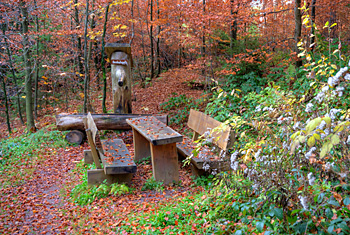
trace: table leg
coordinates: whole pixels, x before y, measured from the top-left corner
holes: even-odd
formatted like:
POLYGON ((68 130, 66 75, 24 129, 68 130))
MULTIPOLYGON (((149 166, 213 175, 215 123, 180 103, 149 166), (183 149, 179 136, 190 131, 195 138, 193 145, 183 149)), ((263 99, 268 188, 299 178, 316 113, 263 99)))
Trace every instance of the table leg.
POLYGON ((140 134, 139 134, 137 130, 133 129, 133 134, 134 152, 134 161, 138 161, 151 156, 150 145, 149 141, 140 134))
POLYGON ((176 147, 176 143, 170 143, 172 144, 160 145, 157 146, 152 144, 151 145, 152 161, 153 175, 155 180, 164 182, 166 184, 174 183, 178 183, 179 181, 178 157, 176 147))

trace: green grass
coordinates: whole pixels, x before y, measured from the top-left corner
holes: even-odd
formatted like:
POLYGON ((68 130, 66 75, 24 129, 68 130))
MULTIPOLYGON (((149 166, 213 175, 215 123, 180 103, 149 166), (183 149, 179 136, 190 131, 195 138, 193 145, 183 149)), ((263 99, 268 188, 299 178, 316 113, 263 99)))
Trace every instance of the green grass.
POLYGON ((5 180, 0 183, 0 188, 4 187, 9 184, 15 185, 29 178, 36 168, 36 163, 48 155, 56 154, 58 148, 64 148, 69 145, 64 138, 65 132, 55 131, 48 131, 46 127, 34 133, 25 134, 18 137, 5 139, 1 140, 0 145, 0 174, 2 179, 9 179, 13 178, 14 181, 5 180))
POLYGON ((208 215, 207 213, 211 203, 208 199, 204 192, 190 196, 187 196, 179 200, 175 200, 171 202, 150 205, 143 213, 131 213, 125 221, 125 222, 118 227, 116 232, 119 234, 124 231, 133 234, 172 234, 182 234, 180 233, 189 234, 191 232, 194 234, 205 234, 210 231, 205 225, 208 220, 208 215))

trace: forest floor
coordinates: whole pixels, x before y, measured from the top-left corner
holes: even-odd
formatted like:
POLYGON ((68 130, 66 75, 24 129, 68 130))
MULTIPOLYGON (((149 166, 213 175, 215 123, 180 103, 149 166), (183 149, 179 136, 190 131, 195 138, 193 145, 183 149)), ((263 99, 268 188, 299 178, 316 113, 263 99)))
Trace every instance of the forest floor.
MULTIPOLYGON (((191 177, 190 167, 184 167, 182 162, 179 163, 181 185, 166 186, 162 192, 152 190, 144 191, 140 190, 144 184, 152 175, 152 168, 150 164, 140 164, 136 173, 133 178, 131 187, 135 189, 132 193, 120 196, 110 196, 95 201, 91 204, 86 206, 80 206, 73 202, 70 196, 71 189, 82 181, 82 175, 74 169, 83 157, 83 150, 90 148, 86 143, 80 146, 71 146, 64 149, 47 149, 46 153, 30 164, 24 164, 20 167, 14 165, 13 172, 8 172, 8 177, 0 179, 0 185, 4 185, 0 190, 0 231, 4 234, 69 234, 73 233, 82 234, 88 233, 113 234, 121 223, 128 223, 127 216, 131 213, 151 212, 155 205, 160 205, 172 201, 181 200, 184 196, 203 190, 200 186, 195 186, 191 177), (19 179, 16 171, 26 172, 26 179, 19 179), (20 182, 15 184, 11 182, 20 182)), ((198 76, 193 72, 181 69, 175 69, 162 74, 143 89, 137 83, 133 88, 133 113, 161 113, 160 104, 168 100, 171 96, 184 94, 188 97, 196 99, 203 96, 203 90, 193 89, 188 85, 190 81, 197 80, 198 76)), ((38 129, 48 126, 51 130, 55 130, 55 115, 64 112, 77 112, 77 107, 81 106, 82 100, 69 101, 68 111, 65 107, 46 107, 45 112, 41 114, 36 122, 38 129)), ((122 138, 128 147, 132 156, 134 154, 131 130, 119 133, 109 131, 108 138, 122 138)), ((18 120, 12 124, 16 129, 11 138, 23 134, 24 128, 18 120)), ((6 138, 8 133, 5 120, 1 120, 0 131, 0 138, 6 138)), ((100 103, 94 102, 95 113, 102 113, 100 103)), ((101 91, 92 92, 92 97, 98 97, 101 91)), ((110 95, 106 107, 112 107, 110 95)), ((177 126, 171 126, 181 132, 177 126)))

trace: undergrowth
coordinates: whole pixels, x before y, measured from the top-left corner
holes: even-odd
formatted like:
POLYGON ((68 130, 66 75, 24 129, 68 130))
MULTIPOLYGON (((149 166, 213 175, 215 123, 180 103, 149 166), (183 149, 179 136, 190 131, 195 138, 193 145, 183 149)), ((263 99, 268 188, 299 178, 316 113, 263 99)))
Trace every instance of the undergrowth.
POLYGON ((109 185, 105 182, 99 185, 88 185, 87 174, 87 170, 96 168, 94 164, 84 165, 83 160, 77 164, 77 165, 74 171, 78 174, 82 176, 81 183, 75 186, 70 192, 70 196, 74 202, 81 206, 83 206, 92 203, 96 199, 104 198, 110 195, 119 196, 130 193, 131 189, 124 184, 120 184, 116 183, 109 185))
POLYGON ((34 133, 30 133, 19 136, 19 137, 4 139, 0 142, 0 172, 1 178, 5 180, 0 182, 2 188, 8 184, 15 185, 30 178, 32 173, 35 169, 38 162, 44 158, 56 154, 59 148, 66 148, 68 145, 64 138, 65 132, 55 131, 48 131, 47 127, 42 129, 41 129, 34 133), (14 179, 10 181, 4 179, 10 179, 14 179))
POLYGON ((169 124, 175 124, 180 125, 181 128, 185 125, 190 111, 190 109, 198 109, 203 102, 203 99, 197 99, 195 100, 191 98, 186 97, 186 95, 180 95, 179 97, 177 93, 173 93, 173 97, 170 97, 169 100, 165 102, 160 104, 160 108, 165 111, 169 111, 170 120, 169 124))

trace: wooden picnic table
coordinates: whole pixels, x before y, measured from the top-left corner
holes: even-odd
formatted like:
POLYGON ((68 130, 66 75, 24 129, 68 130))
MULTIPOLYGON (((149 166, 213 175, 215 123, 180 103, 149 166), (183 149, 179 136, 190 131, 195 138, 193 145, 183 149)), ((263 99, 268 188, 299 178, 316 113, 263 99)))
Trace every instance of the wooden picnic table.
POLYGON ((175 183, 179 182, 178 158, 176 142, 180 142, 183 140, 183 136, 155 118, 150 116, 148 117, 144 117, 129 119, 125 120, 132 128, 133 132, 134 152, 134 160, 139 161, 150 156, 152 161, 153 175, 155 180, 164 182, 166 184, 175 183))

